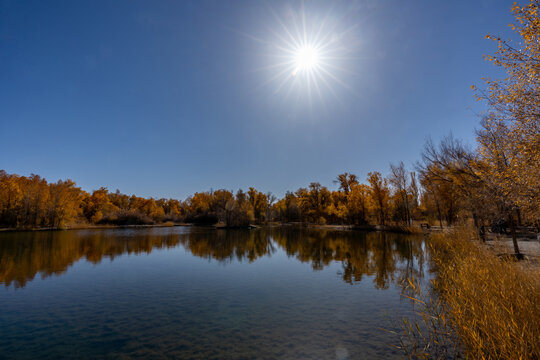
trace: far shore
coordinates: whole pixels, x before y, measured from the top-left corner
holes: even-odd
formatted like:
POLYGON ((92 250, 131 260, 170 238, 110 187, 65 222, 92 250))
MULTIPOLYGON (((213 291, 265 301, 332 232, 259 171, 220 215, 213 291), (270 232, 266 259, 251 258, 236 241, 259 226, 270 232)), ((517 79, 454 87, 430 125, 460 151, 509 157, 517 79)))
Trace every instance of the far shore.
MULTIPOLYGON (((228 226, 222 223, 214 224, 200 224, 177 222, 163 222, 165 223, 147 224, 132 224, 120 225, 104 224, 100 225, 84 224, 71 225, 64 227, 17 228, 0 228, 0 232, 21 231, 53 231, 72 230, 95 229, 112 229, 135 228, 171 227, 182 226, 205 227, 220 229, 251 229, 269 227, 294 227, 314 229, 331 230, 368 231, 379 232, 389 232, 409 234, 427 234, 435 232, 441 232, 450 230, 454 228, 450 226, 445 227, 435 226, 431 226, 428 228, 422 227, 417 224, 411 226, 395 225, 368 225, 320 224, 296 222, 271 222, 264 224, 251 224, 247 226, 228 226)), ((503 240, 510 235, 503 235, 489 234, 486 239, 499 240, 503 240)), ((533 239, 537 235, 532 234, 518 234, 518 238, 527 239, 533 239)))
POLYGON ((193 226, 210 227, 218 229, 251 229, 263 227, 297 227, 314 229, 335 230, 377 231, 382 232, 389 232, 413 234, 418 233, 428 233, 434 231, 441 231, 433 226, 429 231, 416 226, 405 227, 407 226, 360 225, 318 224, 294 222, 295 223, 271 223, 259 225, 250 224, 249 226, 240 227, 238 226, 229 226, 222 224, 213 224, 209 225, 199 224, 165 222, 167 223, 149 224, 113 225, 91 225, 85 224, 62 227, 26 228, 0 228, 0 232, 23 231, 55 231, 72 230, 95 229, 112 229, 135 228, 170 227, 181 226, 193 226))
POLYGON ((0 228, 0 232, 6 232, 29 231, 56 231, 75 230, 98 229, 111 229, 134 228, 144 228, 163 227, 186 226, 192 226, 192 224, 180 223, 162 223, 158 224, 144 224, 122 225, 75 225, 64 227, 55 227, 33 228, 0 228))

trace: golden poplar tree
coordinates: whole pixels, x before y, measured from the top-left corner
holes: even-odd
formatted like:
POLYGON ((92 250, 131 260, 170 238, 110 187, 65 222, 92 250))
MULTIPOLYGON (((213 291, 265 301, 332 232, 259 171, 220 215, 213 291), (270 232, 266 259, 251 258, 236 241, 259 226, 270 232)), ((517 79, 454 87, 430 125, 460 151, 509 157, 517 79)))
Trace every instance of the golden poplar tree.
POLYGON ((492 35, 485 36, 497 43, 497 49, 495 53, 484 58, 507 72, 506 79, 485 79, 486 88, 477 92, 477 99, 487 101, 490 107, 489 112, 482 122, 482 128, 478 133, 480 161, 484 163, 479 166, 482 175, 498 187, 508 200, 509 206, 520 210, 532 220, 540 218, 540 208, 539 204, 540 194, 540 20, 539 15, 540 1, 530 0, 527 5, 521 6, 514 3, 512 9, 516 22, 509 26, 519 35, 519 42, 515 44, 492 35))

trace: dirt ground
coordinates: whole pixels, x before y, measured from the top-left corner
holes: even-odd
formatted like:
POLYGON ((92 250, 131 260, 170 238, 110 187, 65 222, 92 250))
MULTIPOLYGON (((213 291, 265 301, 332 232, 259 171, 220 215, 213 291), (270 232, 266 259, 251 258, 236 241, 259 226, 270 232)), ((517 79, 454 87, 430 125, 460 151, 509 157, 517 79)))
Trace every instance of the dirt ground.
MULTIPOLYGON (((535 265, 540 266, 540 241, 533 239, 518 238, 518 245, 520 251, 531 264, 535 265)), ((497 254, 513 254, 514 252, 513 243, 511 237, 494 237, 487 239, 486 244, 489 248, 493 249, 497 254)))

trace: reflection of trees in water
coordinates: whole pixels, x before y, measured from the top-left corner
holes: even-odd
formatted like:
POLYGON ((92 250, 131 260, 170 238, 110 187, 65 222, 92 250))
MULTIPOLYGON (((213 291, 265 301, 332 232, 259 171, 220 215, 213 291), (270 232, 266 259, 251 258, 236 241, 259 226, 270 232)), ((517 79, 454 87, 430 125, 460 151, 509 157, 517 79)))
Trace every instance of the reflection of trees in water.
POLYGON ((258 258, 275 252, 275 248, 268 235, 265 231, 253 231, 242 229, 234 229, 210 231, 197 231, 197 229, 187 234, 182 234, 180 241, 184 247, 190 251, 194 255, 203 258, 212 259, 223 262, 231 262, 236 258, 239 262, 246 258, 250 263, 258 258))
POLYGON ((423 277, 424 251, 421 240, 400 234, 373 232, 368 233, 358 232, 319 230, 300 230, 297 236, 291 236, 286 232, 279 234, 274 234, 275 241, 286 250, 288 255, 296 257, 300 261, 310 263, 315 271, 322 269, 333 261, 341 261, 343 269, 342 277, 345 282, 352 284, 362 280, 363 275, 374 276, 375 287, 382 288, 387 288, 390 282, 400 281, 413 273, 416 277, 423 277))
POLYGON ((64 231, 58 232, 40 231, 34 232, 8 233, 0 239, 0 282, 8 286, 13 283, 15 287, 24 287, 27 281, 31 281, 38 272, 43 278, 53 275, 59 275, 63 273, 74 263, 83 258, 97 265, 104 257, 112 260, 117 256, 124 254, 150 253, 153 248, 175 247, 178 243, 178 235, 166 234, 139 233, 135 231, 125 232, 122 236, 109 231, 64 231))
POLYGON ((203 258, 226 262, 246 260, 252 262, 263 256, 273 254, 279 245, 289 256, 310 264, 314 270, 322 270, 334 261, 341 262, 343 270, 341 274, 344 281, 351 284, 362 280, 363 276, 373 276, 376 288, 387 288, 390 283, 403 280, 412 275, 418 278, 423 277, 424 257, 423 242, 406 235, 385 233, 369 233, 323 230, 277 228, 252 230, 214 230, 194 228, 187 233, 169 233, 161 231, 127 231, 33 232, 5 234, 0 242, 0 281, 7 286, 13 283, 15 287, 22 287, 38 273, 43 277, 62 274, 75 262, 83 258, 98 264, 104 257, 111 259, 123 254, 151 253, 152 249, 174 247, 180 244, 194 255, 203 258))

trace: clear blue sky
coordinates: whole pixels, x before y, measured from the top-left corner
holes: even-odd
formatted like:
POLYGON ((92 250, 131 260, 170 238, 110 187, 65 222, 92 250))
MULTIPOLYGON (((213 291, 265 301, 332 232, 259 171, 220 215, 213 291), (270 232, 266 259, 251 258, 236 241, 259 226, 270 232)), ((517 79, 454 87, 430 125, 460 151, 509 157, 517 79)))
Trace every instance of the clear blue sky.
POLYGON ((472 144, 478 114, 484 107, 474 100, 470 85, 481 85, 481 77, 502 75, 481 57, 494 52, 494 44, 483 38, 488 32, 508 36, 512 1, 359 1, 355 2, 203 1, 65 1, 0 1, 0 169, 22 175, 39 174, 51 181, 70 178, 87 191, 103 186, 132 195, 184 198, 196 191, 223 188, 234 190, 251 186, 280 195, 316 180, 330 187, 337 174, 348 170, 363 179, 374 169, 387 175, 389 163, 403 160, 409 168, 418 157, 427 136, 437 139, 450 132, 472 144), (280 63, 289 59, 285 39, 301 21, 303 13, 308 37, 332 42, 326 49, 324 70, 318 78, 319 90, 303 76, 291 78, 280 63))

